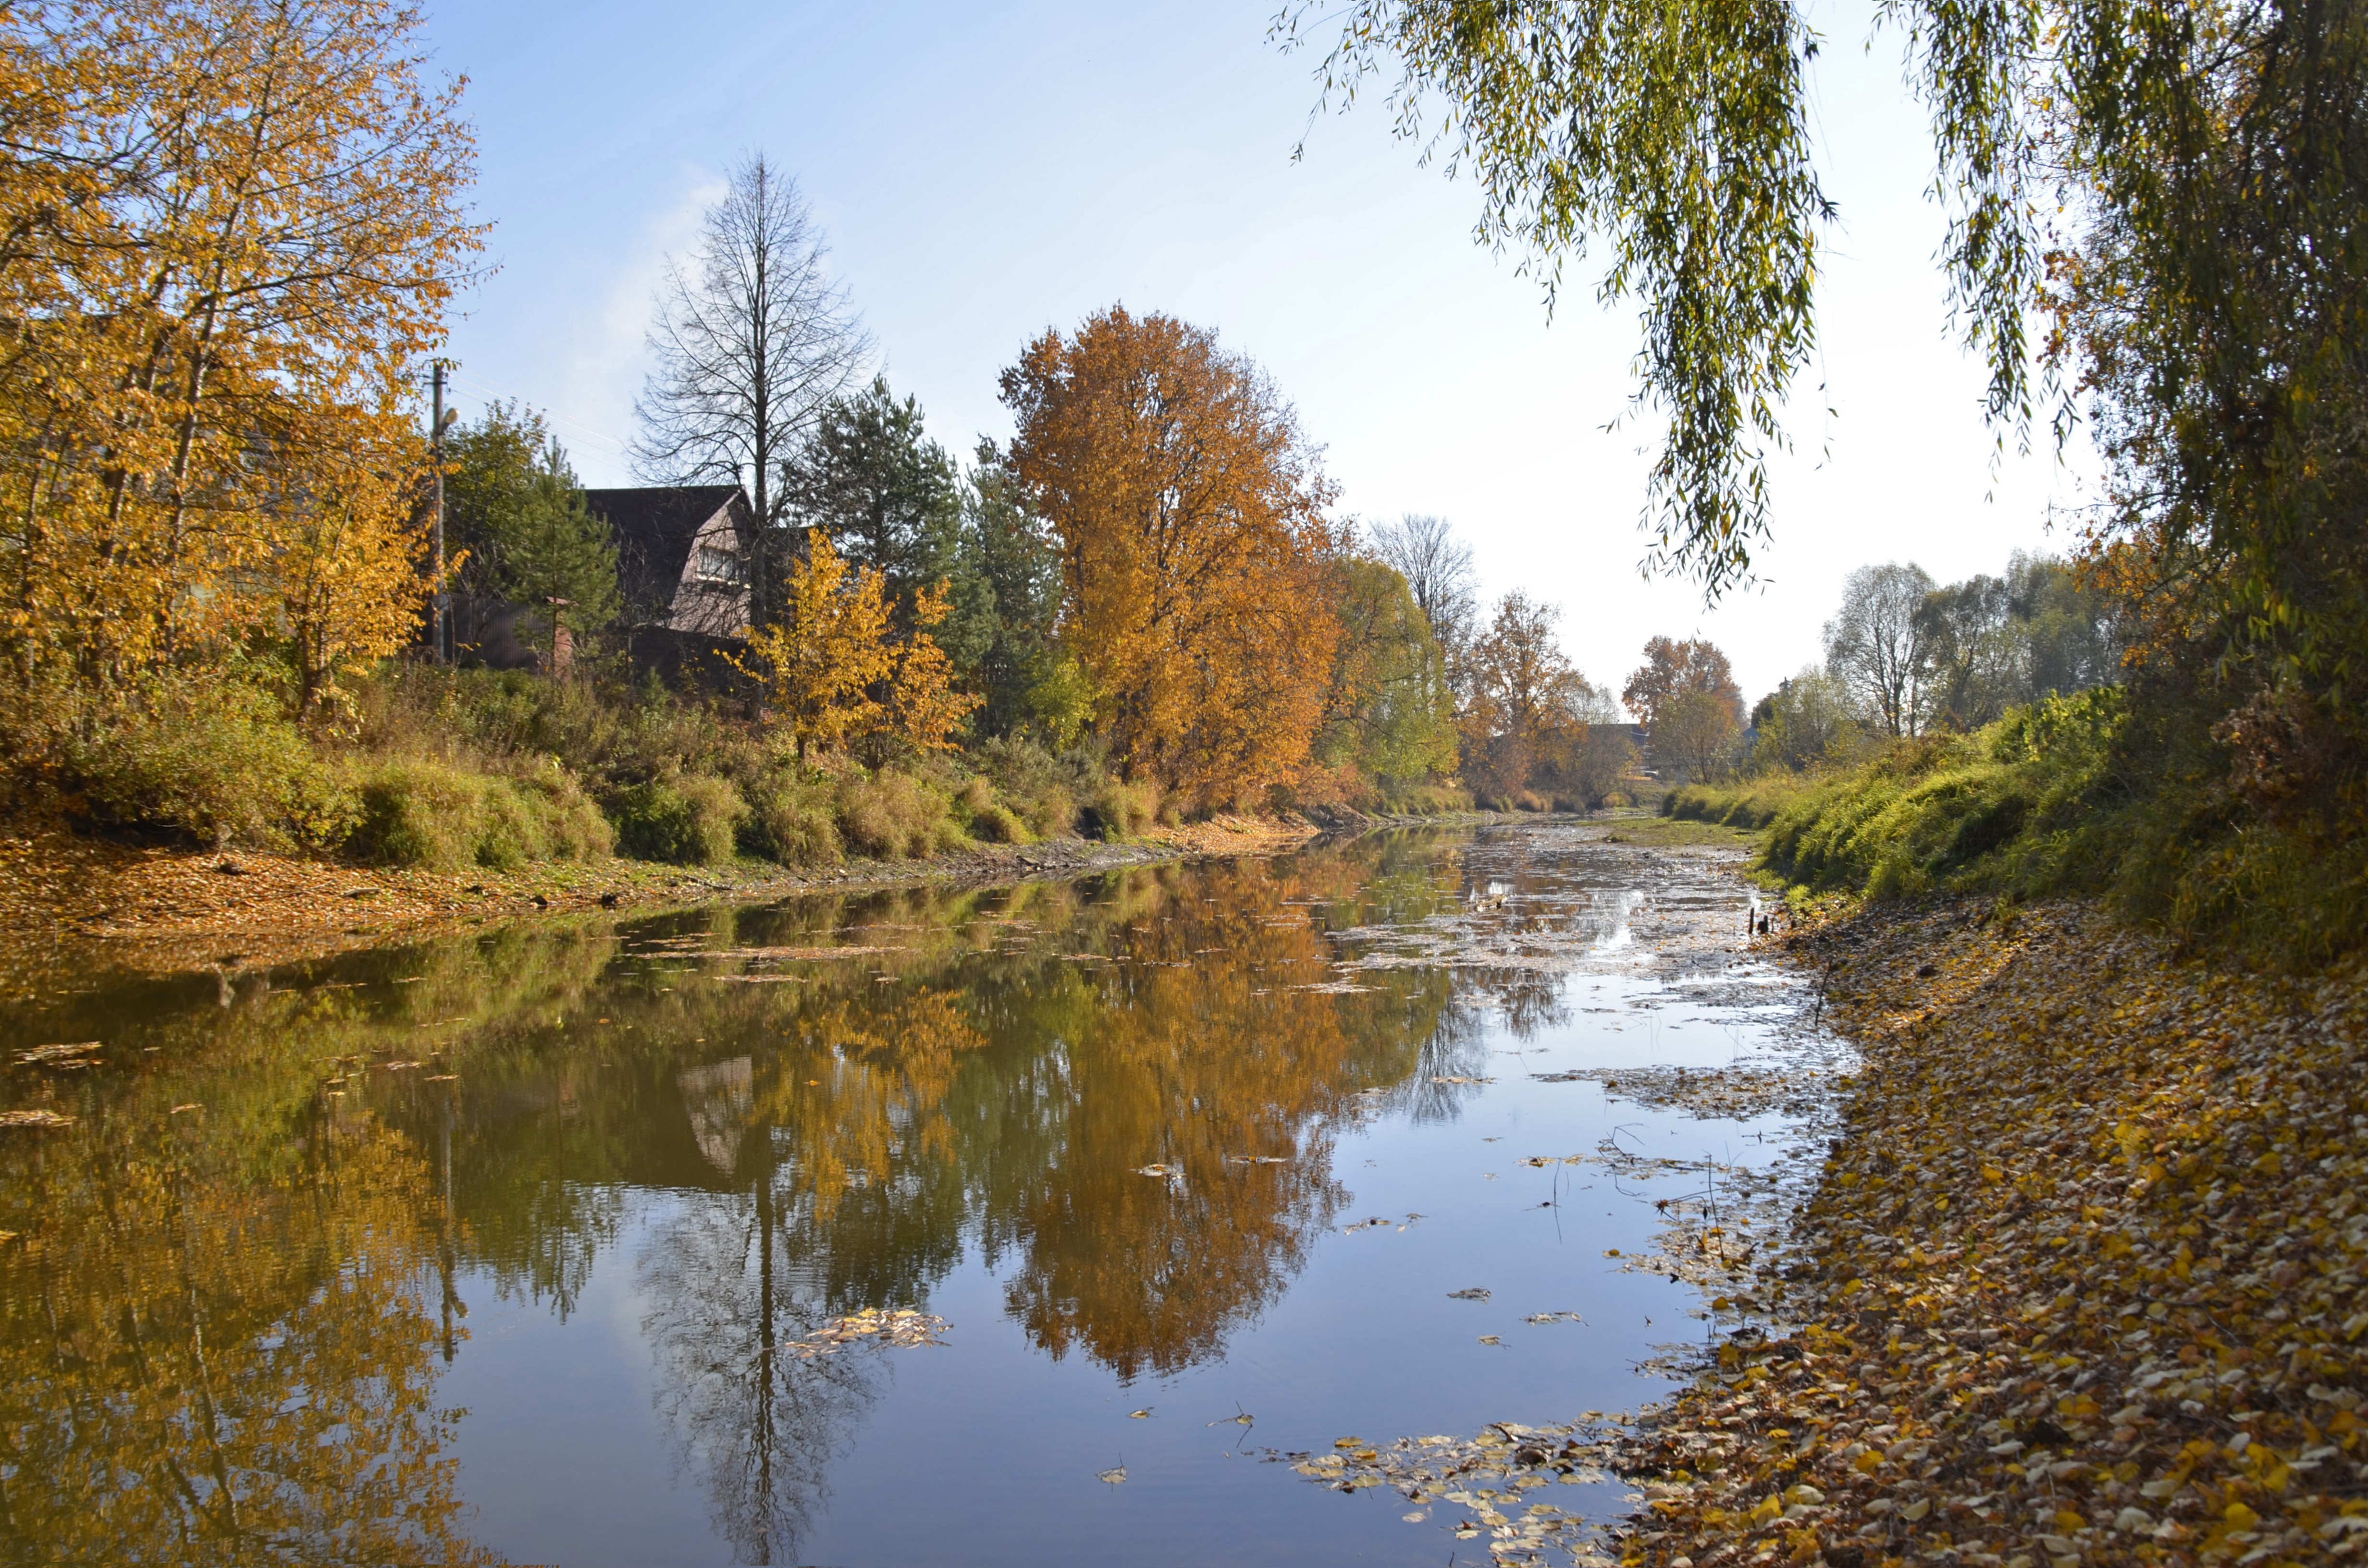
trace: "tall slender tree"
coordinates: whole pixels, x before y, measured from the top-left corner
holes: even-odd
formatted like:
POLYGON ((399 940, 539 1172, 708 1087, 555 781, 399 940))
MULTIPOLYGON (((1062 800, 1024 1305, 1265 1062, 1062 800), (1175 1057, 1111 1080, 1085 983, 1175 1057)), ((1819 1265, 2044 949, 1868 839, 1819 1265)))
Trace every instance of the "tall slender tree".
POLYGON ((696 252, 685 262, 669 262, 648 342, 656 363, 635 409, 643 427, 632 453, 637 472, 655 483, 739 483, 748 486, 751 509, 742 547, 750 575, 753 618, 761 626, 780 618, 781 568, 792 542, 780 472, 825 407, 855 380, 871 347, 844 291, 825 266, 827 244, 793 178, 774 168, 760 151, 733 168, 724 198, 707 212, 696 252))
POLYGON ((1842 606, 1824 631, 1828 670, 1851 688, 1867 714, 1894 737, 1918 733, 1927 708, 1926 682, 1930 673, 1923 607, 1937 585, 1918 565, 1891 562, 1857 568, 1846 581, 1842 606))

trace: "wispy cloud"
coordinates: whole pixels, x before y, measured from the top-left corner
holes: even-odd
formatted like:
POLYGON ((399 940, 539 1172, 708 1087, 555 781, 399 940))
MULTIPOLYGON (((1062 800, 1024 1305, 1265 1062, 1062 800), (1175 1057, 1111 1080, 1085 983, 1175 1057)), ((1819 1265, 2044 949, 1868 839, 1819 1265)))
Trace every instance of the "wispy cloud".
POLYGON ((553 418, 572 448, 581 444, 576 466, 592 483, 625 484, 633 481, 626 453, 634 431, 632 406, 647 370, 646 333, 669 256, 683 258, 695 244, 702 217, 726 193, 723 176, 712 170, 685 169, 677 199, 645 220, 631 246, 617 257, 587 329, 572 343, 553 418))

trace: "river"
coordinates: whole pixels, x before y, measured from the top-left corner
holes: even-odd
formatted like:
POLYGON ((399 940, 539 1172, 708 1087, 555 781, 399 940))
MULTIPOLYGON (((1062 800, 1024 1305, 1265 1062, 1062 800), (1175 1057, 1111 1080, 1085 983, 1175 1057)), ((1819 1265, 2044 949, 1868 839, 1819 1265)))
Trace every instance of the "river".
MULTIPOLYGON (((10 1561, 82 1563, 1437 1563, 1523 1559, 1511 1499, 1331 1485, 1316 1458, 1412 1436, 1611 1418, 1668 1391, 1767 1235, 1778 1176, 1809 1149, 1816 1116, 1800 1089, 1839 1060, 1804 1029, 1799 983, 1747 950, 1748 891, 1734 851, 1624 845, 1592 824, 1391 833, 1279 855, 990 889, 880 891, 635 917, 548 920, 295 964, 160 976, 112 971, 96 949, 79 983, 0 1010, 9 1070, 0 1143, 0 1537, 10 1561), (1710 1224, 1729 1275, 1699 1267, 1710 1224)), ((1581 1465, 1552 1491, 1568 1515, 1616 1515, 1621 1486, 1581 1465)))

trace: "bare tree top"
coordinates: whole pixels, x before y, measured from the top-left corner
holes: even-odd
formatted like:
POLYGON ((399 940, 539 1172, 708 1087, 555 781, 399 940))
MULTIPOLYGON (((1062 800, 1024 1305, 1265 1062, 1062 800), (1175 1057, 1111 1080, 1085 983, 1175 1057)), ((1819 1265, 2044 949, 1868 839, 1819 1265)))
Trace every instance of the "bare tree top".
POLYGON ((1455 538, 1449 521, 1436 516, 1408 513, 1396 521, 1375 525, 1371 535, 1373 556, 1404 576, 1417 605, 1443 646, 1457 646, 1472 630, 1475 616, 1474 597, 1474 567, 1471 548, 1455 538))
POLYGON ((725 196, 706 214, 696 249, 686 260, 669 259, 648 341, 656 362, 635 409, 643 427, 632 450, 636 472, 653 483, 746 483, 761 523, 775 523, 780 507, 777 470, 824 405, 856 381, 872 348, 841 285, 825 266, 829 248, 796 182, 756 153, 733 168, 725 196))

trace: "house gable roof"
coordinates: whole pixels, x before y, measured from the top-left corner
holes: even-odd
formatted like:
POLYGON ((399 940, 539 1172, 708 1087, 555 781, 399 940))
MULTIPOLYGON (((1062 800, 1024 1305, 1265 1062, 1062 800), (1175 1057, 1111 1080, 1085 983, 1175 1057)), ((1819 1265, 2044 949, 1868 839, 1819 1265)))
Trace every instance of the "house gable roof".
POLYGON ((746 512, 746 503, 737 484, 586 490, 586 507, 608 524, 618 554, 620 582, 630 619, 663 619, 667 616, 684 575, 693 544, 709 523, 728 507, 746 512))

